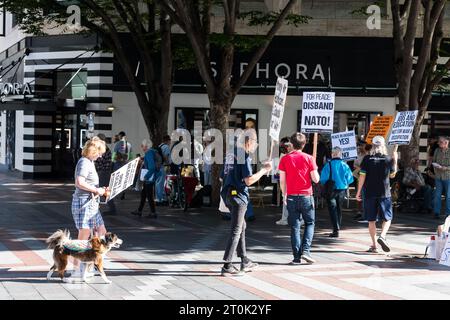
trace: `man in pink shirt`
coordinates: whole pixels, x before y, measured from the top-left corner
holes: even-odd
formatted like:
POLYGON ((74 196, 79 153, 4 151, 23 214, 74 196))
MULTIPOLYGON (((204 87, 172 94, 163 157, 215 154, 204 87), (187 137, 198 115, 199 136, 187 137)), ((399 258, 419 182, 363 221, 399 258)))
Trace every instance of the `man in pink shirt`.
POLYGON ((280 177, 280 185, 284 201, 287 207, 288 213, 288 222, 291 228, 291 242, 294 259, 290 264, 301 264, 301 257, 308 263, 314 263, 315 261, 310 254, 311 245, 314 233, 315 217, 315 213, 312 182, 318 183, 320 179, 316 162, 314 158, 302 151, 306 143, 306 138, 304 134, 297 132, 291 136, 290 140, 294 150, 282 158, 279 165, 280 177), (305 226, 305 231, 301 239, 301 223, 303 219, 305 226))

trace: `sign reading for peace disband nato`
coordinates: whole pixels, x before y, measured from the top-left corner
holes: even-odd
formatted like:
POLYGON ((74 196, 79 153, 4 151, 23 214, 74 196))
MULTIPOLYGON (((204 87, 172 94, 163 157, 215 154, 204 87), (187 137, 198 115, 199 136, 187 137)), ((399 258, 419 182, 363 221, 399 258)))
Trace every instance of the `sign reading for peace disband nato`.
POLYGON ((272 139, 278 141, 283 117, 284 109, 286 98, 288 87, 288 81, 279 77, 277 80, 274 98, 270 126, 269 134, 272 139))
POLYGON ((410 142, 416 121, 418 113, 418 109, 414 111, 406 111, 398 112, 396 116, 395 120, 392 126, 392 130, 389 139, 389 145, 395 144, 398 145, 408 145, 410 142))
POLYGON ((332 133, 333 131, 334 118, 335 100, 335 92, 304 92, 303 95, 302 110, 301 131, 304 133, 312 133, 319 132, 332 133))

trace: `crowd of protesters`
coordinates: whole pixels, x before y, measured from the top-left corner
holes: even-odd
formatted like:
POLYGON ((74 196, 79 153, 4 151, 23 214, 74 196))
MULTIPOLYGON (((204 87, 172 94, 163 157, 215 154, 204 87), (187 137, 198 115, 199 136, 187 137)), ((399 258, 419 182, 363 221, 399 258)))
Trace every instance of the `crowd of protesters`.
MULTIPOLYGON (((394 215, 391 185, 399 170, 397 151, 389 155, 385 139, 380 136, 374 137, 369 145, 361 139, 358 143, 358 158, 348 163, 342 159, 342 150, 338 147, 332 148, 320 137, 313 157, 313 139, 297 132, 280 140, 280 163, 264 162, 260 170, 255 173, 250 157, 258 146, 255 128, 247 127, 237 138, 234 150, 226 155, 221 175, 222 187, 221 196, 229 212, 230 232, 223 259, 222 275, 240 275, 257 267, 257 263, 249 259, 246 249, 246 215, 253 211, 248 187, 271 172, 278 177, 276 193, 281 192, 282 206, 282 216, 275 224, 289 225, 293 259, 291 264, 300 264, 302 259, 308 263, 316 262, 311 253, 315 226, 315 193, 318 186, 322 191, 320 196, 325 198, 330 218, 330 238, 339 238, 342 227, 342 210, 345 199, 349 197, 349 187, 355 185, 358 215, 354 218, 367 221, 371 243, 367 252, 377 253, 380 246, 383 251, 389 252, 388 233, 394 215), (232 264, 235 253, 241 260, 241 268, 236 267, 232 264), (377 220, 382 223, 379 235, 376 226, 377 220), (238 162, 239 154, 244 156, 244 162, 238 162), (304 227, 303 236, 300 229, 303 223, 304 227)), ((72 212, 79 240, 86 240, 93 234, 104 235, 106 230, 99 208, 98 197, 104 195, 112 172, 119 169, 133 159, 133 148, 122 130, 114 139, 114 143, 109 149, 104 135, 100 134, 86 142, 75 170, 75 191, 73 195, 72 212)), ((400 181, 411 193, 422 197, 423 209, 436 218, 440 217, 443 194, 445 198, 445 214, 450 215, 450 153, 448 137, 440 137, 435 140, 430 140, 426 172, 419 171, 420 159, 413 156, 403 169, 400 181)), ((167 206, 166 174, 181 174, 183 168, 171 160, 172 151, 183 139, 173 142, 167 134, 159 145, 153 145, 150 140, 144 139, 141 144, 142 154, 135 155, 140 159, 134 186, 141 194, 139 207, 131 213, 141 217, 147 200, 150 210, 149 218, 157 218, 156 206, 167 206)), ((212 165, 207 161, 199 161, 195 155, 202 155, 211 140, 200 141, 194 140, 192 144, 195 159, 191 173, 203 187, 212 184, 212 165), (203 169, 203 178, 200 172, 200 164, 203 169)), ((71 278, 79 277, 84 265, 74 262, 75 270, 71 278)), ((118 214, 114 201, 108 201, 109 210, 103 214, 118 214)), ((119 197, 125 200, 125 190, 119 197)))

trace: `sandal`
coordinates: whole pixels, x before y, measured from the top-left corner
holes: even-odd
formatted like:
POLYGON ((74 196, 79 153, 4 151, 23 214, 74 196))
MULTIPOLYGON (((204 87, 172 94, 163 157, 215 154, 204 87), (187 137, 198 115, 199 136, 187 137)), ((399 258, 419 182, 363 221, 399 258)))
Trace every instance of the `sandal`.
POLYGON ((378 251, 376 247, 371 246, 366 252, 371 253, 378 253, 378 251))

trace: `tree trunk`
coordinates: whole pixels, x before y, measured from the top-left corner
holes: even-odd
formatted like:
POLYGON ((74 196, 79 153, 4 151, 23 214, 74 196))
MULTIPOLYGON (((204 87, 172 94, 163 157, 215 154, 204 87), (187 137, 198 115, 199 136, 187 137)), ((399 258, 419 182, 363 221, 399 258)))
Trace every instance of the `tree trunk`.
POLYGON ((411 159, 415 158, 419 158, 420 135, 421 130, 421 126, 423 122, 425 116, 425 112, 419 111, 412 135, 411 140, 409 145, 400 146, 401 157, 401 161, 404 169, 411 166, 411 159))
MULTIPOLYGON (((221 131, 223 136, 223 140, 224 156, 226 149, 226 129, 228 129, 228 121, 231 108, 232 100, 228 97, 220 97, 210 102, 211 112, 211 127, 221 131)), ((212 169, 212 204, 218 206, 220 199, 220 193, 221 183, 219 179, 222 168, 222 165, 218 164, 213 164, 212 169)))

